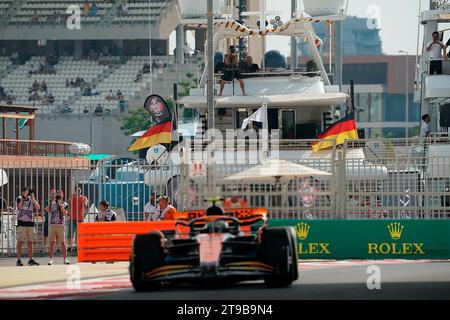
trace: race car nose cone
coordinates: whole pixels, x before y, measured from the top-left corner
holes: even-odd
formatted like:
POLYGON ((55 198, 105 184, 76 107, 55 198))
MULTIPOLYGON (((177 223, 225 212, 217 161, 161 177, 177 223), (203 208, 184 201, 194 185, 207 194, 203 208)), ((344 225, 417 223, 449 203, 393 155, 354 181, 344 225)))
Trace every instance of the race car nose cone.
POLYGON ((202 275, 207 276, 212 275, 216 275, 217 271, 217 269, 216 264, 210 263, 206 264, 203 264, 200 269, 202 275))

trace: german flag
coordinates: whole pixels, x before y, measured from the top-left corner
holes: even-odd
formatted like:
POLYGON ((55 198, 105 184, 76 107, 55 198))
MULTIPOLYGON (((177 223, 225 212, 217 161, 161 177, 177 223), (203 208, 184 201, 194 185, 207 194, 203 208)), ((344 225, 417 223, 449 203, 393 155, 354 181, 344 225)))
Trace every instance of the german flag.
POLYGON ((129 147, 128 151, 135 151, 150 147, 157 144, 162 143, 171 143, 172 121, 162 122, 151 127, 140 137, 129 147))
POLYGON ((337 145, 341 145, 348 139, 359 139, 358 135, 356 125, 354 118, 354 113, 347 114, 347 116, 333 124, 332 126, 320 135, 318 137, 319 140, 327 139, 327 141, 321 141, 313 143, 312 148, 313 151, 316 152, 320 150, 329 148, 333 146, 333 141, 328 140, 335 140, 337 145))

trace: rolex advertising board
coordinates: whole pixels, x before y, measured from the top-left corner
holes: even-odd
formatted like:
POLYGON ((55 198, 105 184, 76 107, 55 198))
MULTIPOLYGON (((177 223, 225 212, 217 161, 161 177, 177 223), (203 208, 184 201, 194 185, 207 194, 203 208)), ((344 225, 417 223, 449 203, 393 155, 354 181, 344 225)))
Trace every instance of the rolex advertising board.
POLYGON ((425 220, 391 221, 374 221, 360 220, 356 221, 324 220, 269 220, 269 226, 293 226, 296 231, 298 243, 298 254, 300 259, 450 259, 450 221, 429 221, 425 220))

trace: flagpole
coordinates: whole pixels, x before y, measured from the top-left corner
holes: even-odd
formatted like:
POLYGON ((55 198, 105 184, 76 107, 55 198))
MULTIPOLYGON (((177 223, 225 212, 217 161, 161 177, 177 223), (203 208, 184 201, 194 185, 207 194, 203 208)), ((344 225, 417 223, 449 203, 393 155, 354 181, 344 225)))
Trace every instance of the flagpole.
POLYGON ((214 121, 214 52, 214 48, 213 41, 214 43, 213 8, 213 0, 207 0, 207 75, 207 99, 208 121, 208 129, 214 129, 215 126, 214 121))

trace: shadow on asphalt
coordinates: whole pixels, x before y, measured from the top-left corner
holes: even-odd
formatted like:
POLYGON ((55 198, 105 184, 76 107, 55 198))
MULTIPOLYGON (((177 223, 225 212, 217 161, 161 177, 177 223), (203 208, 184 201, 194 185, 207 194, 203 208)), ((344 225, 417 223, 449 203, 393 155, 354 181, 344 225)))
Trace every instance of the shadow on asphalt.
POLYGON ((314 284, 302 284, 298 282, 289 287, 283 288, 268 288, 262 283, 242 283, 227 287, 219 286, 201 286, 197 285, 193 286, 172 285, 163 287, 162 291, 139 293, 129 290, 102 296, 93 297, 93 299, 120 299, 139 300, 143 299, 160 300, 198 300, 286 300, 346 300, 387 299, 391 300, 418 299, 450 300, 450 280, 447 282, 432 282, 386 283, 382 284, 380 290, 369 290, 364 283, 314 284))

